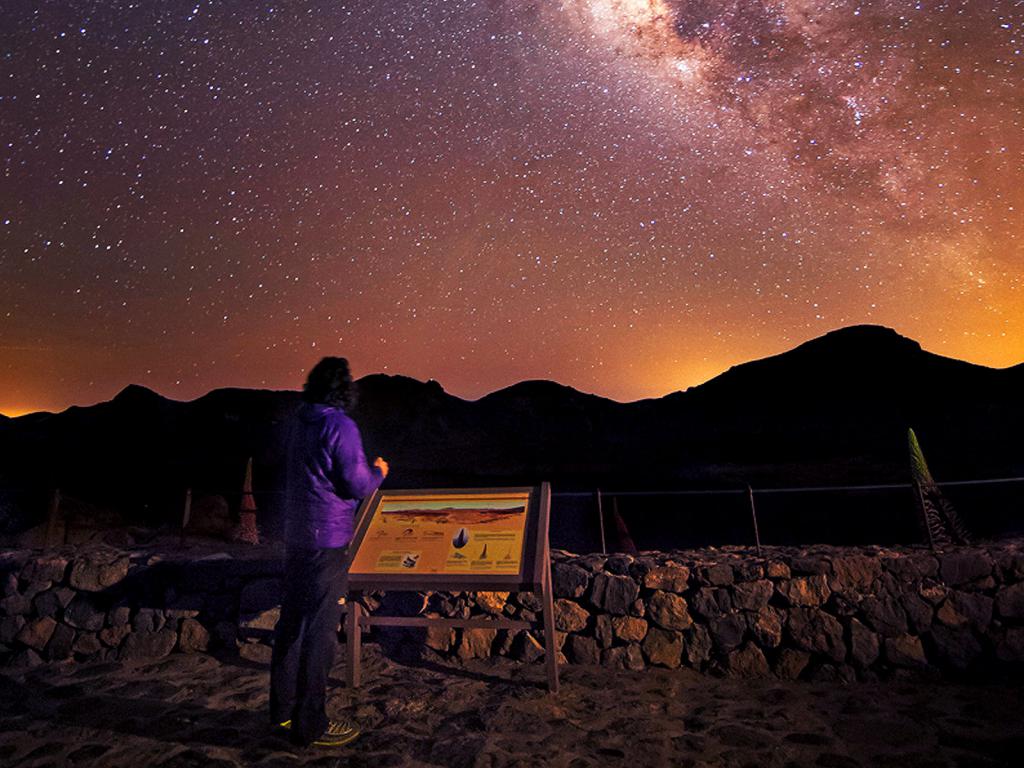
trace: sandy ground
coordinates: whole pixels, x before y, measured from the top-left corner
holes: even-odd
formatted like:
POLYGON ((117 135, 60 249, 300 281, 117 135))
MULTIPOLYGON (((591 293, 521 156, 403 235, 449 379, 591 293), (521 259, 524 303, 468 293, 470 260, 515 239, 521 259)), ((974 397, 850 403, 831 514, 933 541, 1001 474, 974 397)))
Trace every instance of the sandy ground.
POLYGON ((226 662, 204 655, 176 655, 154 662, 39 667, 22 675, 0 675, 0 765, 7 766, 388 766, 569 767, 604 766, 821 766, 825 767, 896 766, 903 768, 1024 765, 1024 687, 1016 680, 972 684, 899 681, 855 684, 794 683, 714 679, 688 671, 612 672, 598 668, 563 667, 563 691, 552 697, 543 686, 543 666, 488 660, 461 666, 395 663, 370 644, 365 651, 364 687, 352 693, 343 686, 341 665, 334 669, 328 712, 356 717, 364 733, 347 748, 297 750, 266 725, 268 670, 262 665, 241 661, 226 662))

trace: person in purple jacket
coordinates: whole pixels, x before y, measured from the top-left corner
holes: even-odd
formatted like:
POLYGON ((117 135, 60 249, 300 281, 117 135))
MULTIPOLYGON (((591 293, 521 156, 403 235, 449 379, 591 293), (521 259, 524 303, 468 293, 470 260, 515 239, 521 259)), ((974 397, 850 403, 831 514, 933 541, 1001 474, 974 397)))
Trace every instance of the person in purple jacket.
POLYGON ((275 629, 271 667, 270 706, 272 722, 288 730, 290 739, 298 745, 343 746, 360 735, 354 723, 328 720, 325 709, 326 685, 336 648, 346 551, 353 534, 355 513, 361 499, 373 493, 388 474, 388 463, 378 456, 371 467, 366 459, 358 427, 347 412, 353 406, 355 391, 347 359, 327 356, 309 372, 300 407, 288 438, 286 475, 284 592, 280 617, 275 629))

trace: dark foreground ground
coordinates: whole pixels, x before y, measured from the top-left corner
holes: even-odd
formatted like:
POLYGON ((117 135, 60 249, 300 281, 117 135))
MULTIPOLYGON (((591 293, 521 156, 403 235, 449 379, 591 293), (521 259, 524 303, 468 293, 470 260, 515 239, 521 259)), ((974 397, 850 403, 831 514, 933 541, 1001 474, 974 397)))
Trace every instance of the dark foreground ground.
POLYGON ((611 672, 600 668, 565 667, 562 693, 553 697, 542 687, 543 666, 489 661, 461 666, 403 665, 384 659, 371 644, 366 650, 365 686, 354 694, 341 685, 338 665, 328 711, 356 717, 365 734, 349 748, 296 750, 266 726, 268 671, 248 662, 227 663, 204 655, 175 655, 156 662, 41 667, 20 675, 0 675, 0 766, 19 766, 393 766, 563 766, 719 766, 928 767, 1024 765, 1024 690, 1017 680, 974 684, 917 682, 838 684, 713 679, 688 671, 611 672))

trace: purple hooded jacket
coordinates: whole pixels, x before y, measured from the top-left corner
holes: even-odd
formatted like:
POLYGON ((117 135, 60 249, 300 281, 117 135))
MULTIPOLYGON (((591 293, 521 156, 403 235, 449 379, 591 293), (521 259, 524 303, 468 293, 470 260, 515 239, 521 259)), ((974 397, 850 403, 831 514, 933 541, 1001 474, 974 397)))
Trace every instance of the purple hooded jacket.
POLYGON ((332 548, 346 546, 352 538, 355 522, 354 517, 360 501, 379 487, 383 478, 379 468, 368 465, 357 425, 341 408, 322 404, 302 403, 289 436, 286 477, 287 487, 287 501, 285 517, 285 540, 288 545, 309 548, 332 548))

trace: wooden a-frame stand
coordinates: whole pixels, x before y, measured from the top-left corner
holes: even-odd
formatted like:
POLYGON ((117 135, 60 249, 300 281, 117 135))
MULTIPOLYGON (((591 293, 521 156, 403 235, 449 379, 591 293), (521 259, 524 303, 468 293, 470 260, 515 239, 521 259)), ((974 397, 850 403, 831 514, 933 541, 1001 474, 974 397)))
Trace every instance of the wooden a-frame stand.
MULTIPOLYGON (((549 690, 554 693, 559 690, 559 681, 548 526, 550 503, 550 485, 544 482, 539 488, 474 489, 470 492, 484 494, 526 490, 531 492, 521 570, 516 574, 424 574, 418 577, 401 574, 347 574, 345 630, 347 639, 346 660, 346 678, 350 687, 357 688, 361 686, 361 632, 364 627, 399 627, 530 630, 541 626, 544 636, 546 676, 549 690), (462 619, 370 615, 359 601, 360 594, 373 590, 396 591, 517 591, 539 593, 542 606, 542 622, 482 617, 462 619)), ((369 520, 380 502, 379 493, 364 502, 349 555, 350 563, 365 536, 369 520)), ((424 492, 388 491, 388 496, 416 493, 424 492)), ((464 490, 444 490, 435 493, 468 493, 464 490)))

